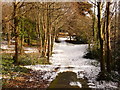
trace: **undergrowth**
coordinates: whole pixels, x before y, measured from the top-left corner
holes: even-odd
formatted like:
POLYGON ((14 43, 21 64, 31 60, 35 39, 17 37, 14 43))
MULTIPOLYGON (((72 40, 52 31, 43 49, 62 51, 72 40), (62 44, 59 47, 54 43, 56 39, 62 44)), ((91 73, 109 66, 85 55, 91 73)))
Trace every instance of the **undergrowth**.
POLYGON ((98 49, 88 49, 87 52, 83 57, 84 58, 90 59, 94 59, 99 60, 100 54, 100 50, 98 49))
MULTIPOLYGON (((119 82, 120 80, 120 63, 118 59, 120 54, 119 49, 116 53, 118 54, 114 57, 116 58, 112 58, 114 61, 114 63, 111 63, 111 70, 112 68, 111 73, 109 73, 106 71, 105 70, 104 74, 101 72, 99 73, 97 79, 98 81, 103 80, 108 81, 119 82)), ((87 52, 83 57, 83 58, 92 59, 96 60, 100 62, 100 50, 98 49, 90 48, 92 49, 88 49, 87 52)), ((114 53, 111 54, 114 55, 114 53)), ((105 60, 105 57, 104 58, 105 60)))
POLYGON ((19 66, 18 64, 14 64, 13 55, 15 54, 4 54, 6 53, 2 54, 2 64, 1 62, 2 66, 2 71, 1 69, 2 73, 2 77, 3 85, 6 84, 6 80, 11 80, 19 76, 19 75, 28 73, 28 72, 31 70, 24 67, 22 66, 29 65, 44 64, 48 64, 47 60, 46 59, 46 58, 37 57, 39 56, 39 55, 35 53, 31 54, 27 54, 19 55, 19 61, 18 59, 19 66))

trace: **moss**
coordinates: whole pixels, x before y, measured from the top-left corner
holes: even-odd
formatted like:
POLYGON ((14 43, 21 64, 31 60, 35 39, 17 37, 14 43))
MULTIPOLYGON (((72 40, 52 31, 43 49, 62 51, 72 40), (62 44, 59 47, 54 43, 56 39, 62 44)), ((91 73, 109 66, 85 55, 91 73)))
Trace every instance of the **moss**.
POLYGON ((78 82, 78 81, 82 84, 82 88, 88 88, 87 81, 88 80, 82 79, 78 79, 76 73, 72 72, 62 72, 64 73, 59 73, 57 77, 55 77, 57 78, 53 80, 48 88, 48 90, 51 88, 80 88, 77 86, 72 86, 71 87, 70 82, 78 82))
POLYGON ((50 84, 49 88, 80 88, 78 87, 74 87, 69 85, 70 81, 76 81, 77 80, 76 76, 77 77, 75 73, 71 72, 65 72, 63 73, 59 73, 59 74, 54 81, 50 84))

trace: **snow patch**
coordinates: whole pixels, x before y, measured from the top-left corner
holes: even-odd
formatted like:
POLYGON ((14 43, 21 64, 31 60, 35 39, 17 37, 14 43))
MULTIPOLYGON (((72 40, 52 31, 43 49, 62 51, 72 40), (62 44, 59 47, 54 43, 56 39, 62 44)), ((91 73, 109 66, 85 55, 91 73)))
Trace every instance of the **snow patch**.
POLYGON ((82 86, 80 82, 70 82, 70 85, 73 86, 80 86, 78 87, 82 88, 82 86))

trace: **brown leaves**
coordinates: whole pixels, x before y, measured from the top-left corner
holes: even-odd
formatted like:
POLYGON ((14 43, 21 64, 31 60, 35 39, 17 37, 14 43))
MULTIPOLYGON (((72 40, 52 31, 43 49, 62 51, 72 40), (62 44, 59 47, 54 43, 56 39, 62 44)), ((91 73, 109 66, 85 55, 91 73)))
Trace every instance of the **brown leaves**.
POLYGON ((73 5, 74 10, 76 10, 77 14, 78 12, 80 16, 81 15, 85 16, 87 14, 91 14, 92 12, 91 8, 93 7, 92 4, 91 4, 87 2, 77 2, 73 3, 73 5))
POLYGON ((37 73, 39 71, 32 71, 32 69, 29 73, 21 74, 14 79, 10 79, 10 80, 5 79, 6 82, 7 83, 2 86, 5 88, 46 88, 48 85, 48 81, 47 80, 43 80, 41 76, 45 74, 44 72, 39 73, 41 72, 37 73))

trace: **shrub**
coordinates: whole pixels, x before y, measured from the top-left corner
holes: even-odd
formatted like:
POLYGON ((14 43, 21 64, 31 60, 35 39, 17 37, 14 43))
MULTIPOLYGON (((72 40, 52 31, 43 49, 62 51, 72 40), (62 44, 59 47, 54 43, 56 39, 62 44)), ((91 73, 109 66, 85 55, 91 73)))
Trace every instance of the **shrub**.
POLYGON ((99 49, 93 49, 89 50, 88 48, 87 53, 82 57, 89 59, 97 59, 98 60, 99 59, 100 51, 99 49))

